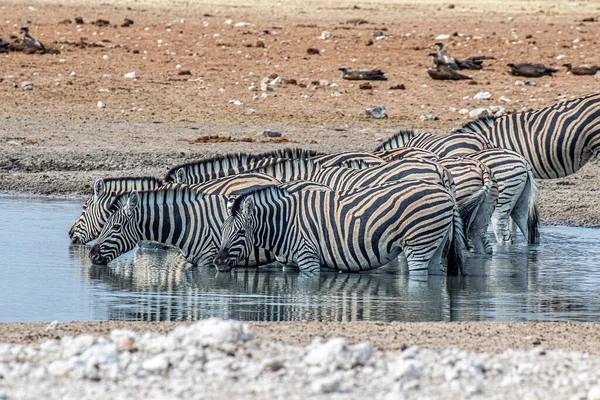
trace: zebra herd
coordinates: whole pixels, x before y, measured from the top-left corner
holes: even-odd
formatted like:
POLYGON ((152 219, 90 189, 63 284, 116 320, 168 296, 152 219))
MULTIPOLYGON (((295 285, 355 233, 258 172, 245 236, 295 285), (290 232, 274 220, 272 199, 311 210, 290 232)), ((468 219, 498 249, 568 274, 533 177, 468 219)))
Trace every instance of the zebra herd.
POLYGON ((537 111, 477 120, 446 136, 408 130, 399 132, 372 152, 353 152, 325 154, 303 149, 288 149, 259 154, 230 154, 175 166, 163 178, 102 178, 95 182, 94 192, 84 204, 82 213, 69 232, 73 244, 95 241, 89 255, 94 264, 106 264, 133 248, 141 241, 153 241, 178 248, 188 261, 200 266, 215 266, 220 272, 236 267, 253 267, 277 261, 310 272, 326 267, 344 271, 361 271, 377 268, 393 260, 401 253, 405 256, 410 274, 461 274, 466 250, 483 254, 493 253, 486 234, 490 221, 498 243, 509 243, 512 239, 510 219, 531 244, 539 242, 537 179, 558 178, 575 172, 600 151, 600 93, 563 102, 537 111))

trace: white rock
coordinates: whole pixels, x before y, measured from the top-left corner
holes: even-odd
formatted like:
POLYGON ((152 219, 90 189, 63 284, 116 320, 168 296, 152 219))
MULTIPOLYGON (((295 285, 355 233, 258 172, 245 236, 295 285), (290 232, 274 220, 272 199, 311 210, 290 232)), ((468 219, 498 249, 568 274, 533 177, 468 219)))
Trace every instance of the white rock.
POLYGON ((515 85, 518 86, 534 86, 538 85, 534 82, 529 81, 517 80, 516 82, 515 80, 515 85))
POLYGON ((505 96, 500 96, 502 97, 498 98, 498 101, 501 102, 507 103, 511 103, 512 100, 509 98, 505 96))
POLYGON ((332 33, 328 31, 323 31, 319 37, 317 38, 321 40, 326 40, 331 38, 332 37, 333 37, 332 33))
POLYGON ((314 393, 321 394, 325 394, 332 393, 338 391, 342 381, 341 377, 337 375, 333 375, 335 376, 330 376, 317 379, 312 383, 311 387, 314 393))
POLYGON ((488 100, 492 98, 492 96, 490 92, 478 92, 473 98, 473 99, 478 100, 488 100))
POLYGON ((342 95, 338 92, 336 91, 335 91, 332 93, 331 92, 331 97, 338 97, 342 95))
POLYGON ((123 76, 124 78, 133 79, 137 79, 139 78, 138 74, 134 71, 134 72, 125 73, 123 76))
POLYGON ((258 87, 257 87, 253 85, 252 85, 248 87, 248 90, 251 91, 258 91, 258 87))
POLYGON ((254 26, 254 24, 247 22, 239 22, 234 25, 236 27, 245 27, 254 26))
POLYGON ((600 69, 599 72, 598 70, 594 76, 594 78, 599 79, 600 79, 600 69))
POLYGON ((269 85, 265 83, 261 83, 261 91, 265 92, 268 91, 276 91, 276 89, 272 86, 269 85))
POLYGON ((159 374, 164 374, 168 369, 170 365, 170 361, 167 354, 160 354, 156 356, 146 360, 142 364, 142 369, 159 374))
POLYGON ((258 115, 258 111, 255 109, 248 109, 247 111, 247 115, 258 115))
POLYGON ((372 347, 368 343, 350 346, 345 338, 334 338, 324 342, 320 341, 316 341, 312 343, 307 354, 304 359, 305 364, 319 366, 332 370, 344 368, 345 369, 351 368, 357 365, 364 365, 372 355, 372 347))
POLYGON ((458 114, 465 115, 469 113, 469 109, 461 109, 457 112, 460 113, 458 114))
POLYGON ((101 101, 98 101, 97 106, 97 108, 102 109, 106 107, 105 103, 101 101))
POLYGON ((241 101, 232 99, 233 100, 229 100, 229 103, 232 104, 239 106, 243 105, 243 103, 241 101))
POLYGON ((469 115, 470 117, 475 119, 477 118, 481 118, 485 117, 490 116, 490 114, 487 108, 478 108, 470 111, 469 110, 469 115))
POLYGON ((260 100, 260 96, 256 95, 255 94, 252 98, 253 102, 254 101, 260 100))
POLYGON ((75 77, 79 75, 75 72, 73 70, 70 74, 70 76, 75 77))
POLYGON ((588 400, 600 400, 600 386, 596 385, 596 386, 591 387, 588 393, 588 397, 587 395, 588 400))
POLYGON ((56 321, 52 321, 45 329, 45 331, 47 331, 56 330, 60 328, 60 326, 59 322, 55 320, 56 321))
POLYGON ((393 377, 396 379, 420 378, 423 374, 422 364, 412 359, 398 359, 397 361, 389 366, 390 371, 393 377))
POLYGON ((225 24, 231 25, 233 24, 233 20, 231 19, 226 19, 225 22, 225 24))
POLYGON ((301 98, 304 99, 309 99, 312 97, 308 95, 301 95, 301 98))
POLYGON ((218 345, 226 343, 231 343, 244 342, 252 339, 253 335, 251 328, 247 324, 236 321, 222 320, 214 318, 206 319, 189 326, 180 326, 173 331, 172 336, 181 341, 184 346, 197 344, 204 345, 218 345))
POLYGON ((421 121, 433 121, 438 119, 439 118, 435 115, 429 114, 424 114, 426 115, 421 115, 420 118, 421 121))
POLYGON ((560 55, 556 57, 557 60, 561 60, 567 57, 565 56, 567 55, 560 55))
POLYGON ((366 109, 366 112, 368 116, 376 119, 380 119, 387 118, 387 111, 385 107, 383 106, 376 106, 366 109))
POLYGON ((268 98, 270 96, 266 93, 262 93, 260 97, 264 99, 268 98))
POLYGON ((33 90, 34 87, 34 83, 29 81, 25 81, 21 83, 21 88, 24 90, 33 90))
POLYGON ((450 38, 450 35, 448 34, 442 34, 438 35, 435 39, 436 40, 445 40, 450 38))
POLYGON ((111 58, 107 55, 103 55, 103 60, 108 60, 111 58))
POLYGON ((276 78, 269 82, 271 83, 268 84, 273 85, 282 85, 283 81, 278 75, 276 78))

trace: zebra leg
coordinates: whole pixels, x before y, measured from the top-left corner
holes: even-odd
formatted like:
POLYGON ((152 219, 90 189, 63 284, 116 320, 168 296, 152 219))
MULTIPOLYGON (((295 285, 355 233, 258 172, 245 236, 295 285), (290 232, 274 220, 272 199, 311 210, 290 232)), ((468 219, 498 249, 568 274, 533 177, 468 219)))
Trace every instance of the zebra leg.
POLYGON ((433 254, 429 259, 425 259, 427 253, 419 257, 415 256, 423 251, 418 251, 410 246, 405 246, 403 250, 406 256, 410 276, 439 275, 446 275, 447 271, 442 262, 442 254, 443 254, 449 239, 449 232, 447 232, 443 239, 439 243, 433 254))
POLYGON ((469 229, 468 235, 469 241, 472 251, 477 254, 492 254, 492 248, 487 239, 486 234, 488 227, 491 214, 492 216, 492 211, 487 209, 485 203, 478 211, 476 216, 469 229))
POLYGON ((496 239, 497 243, 507 243, 512 241, 512 238, 509 227, 509 216, 507 210, 503 209, 496 209, 492 215, 491 220, 492 225, 496 239))

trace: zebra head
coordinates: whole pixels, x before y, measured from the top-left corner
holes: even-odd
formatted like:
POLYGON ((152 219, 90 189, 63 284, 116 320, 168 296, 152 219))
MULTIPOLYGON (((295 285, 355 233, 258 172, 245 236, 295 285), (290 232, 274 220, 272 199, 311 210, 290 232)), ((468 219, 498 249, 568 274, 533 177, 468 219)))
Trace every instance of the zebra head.
POLYGON ((126 194, 116 199, 115 204, 122 198, 128 197, 127 202, 121 207, 116 210, 107 220, 90 252, 90 258, 93 264, 103 265, 108 263, 136 246, 141 237, 141 233, 138 222, 140 203, 140 197, 137 191, 135 190, 128 195, 126 194))
POLYGON ((255 206, 254 200, 251 196, 245 196, 231 199, 228 204, 228 210, 230 214, 221 227, 221 245, 213 263, 218 271, 228 271, 243 260, 248 258, 254 245, 252 236, 255 206))
POLYGON ((109 205, 115 200, 117 194, 113 191, 109 192, 106 188, 105 183, 103 179, 98 179, 94 185, 94 194, 85 201, 82 207, 82 212, 69 231, 69 235, 72 244, 84 244, 93 240, 99 235, 105 222, 108 218, 110 214, 108 210, 109 205))

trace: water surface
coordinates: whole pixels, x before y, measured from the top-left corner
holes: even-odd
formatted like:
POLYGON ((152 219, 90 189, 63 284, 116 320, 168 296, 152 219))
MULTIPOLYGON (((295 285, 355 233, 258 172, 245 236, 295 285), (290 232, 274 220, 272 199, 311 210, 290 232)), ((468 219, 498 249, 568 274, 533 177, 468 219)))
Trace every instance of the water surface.
POLYGON ((402 263, 364 274, 321 273, 320 277, 306 276, 293 269, 269 268, 258 270, 238 270, 229 274, 218 274, 212 268, 191 268, 176 251, 145 247, 130 252, 107 266, 93 266, 88 259, 89 246, 70 246, 67 231, 81 211, 81 201, 40 197, 0 196, 0 322, 115 320, 156 321, 174 320, 178 321, 195 320, 213 316, 243 320, 272 321, 316 320, 321 321, 476 321, 484 320, 513 321, 549 320, 596 322, 600 320, 600 230, 564 227, 542 227, 540 246, 527 246, 521 238, 513 245, 495 246, 494 257, 471 257, 466 263, 467 276, 415 278, 408 275, 402 263))

